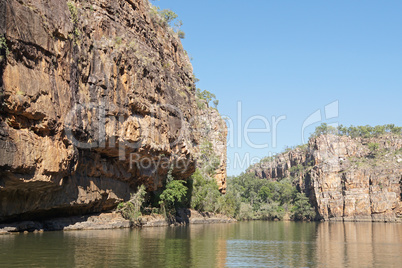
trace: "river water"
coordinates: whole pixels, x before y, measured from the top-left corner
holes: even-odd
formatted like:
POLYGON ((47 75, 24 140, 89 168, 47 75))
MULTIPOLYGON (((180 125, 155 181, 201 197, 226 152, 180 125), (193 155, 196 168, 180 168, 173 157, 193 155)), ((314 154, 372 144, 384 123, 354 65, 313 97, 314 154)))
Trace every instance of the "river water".
POLYGON ((227 224, 193 225, 182 227, 161 227, 134 229, 53 232, 6 235, 0 235, 0 267, 402 267, 402 224, 392 223, 351 223, 277 222, 256 221, 227 224))

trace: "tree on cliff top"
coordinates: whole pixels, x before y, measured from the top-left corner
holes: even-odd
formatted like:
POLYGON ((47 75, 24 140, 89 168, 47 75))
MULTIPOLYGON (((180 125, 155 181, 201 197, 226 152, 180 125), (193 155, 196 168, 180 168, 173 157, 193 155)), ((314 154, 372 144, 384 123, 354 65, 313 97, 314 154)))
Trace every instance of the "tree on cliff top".
POLYGON ((338 134, 338 132, 337 128, 334 127, 329 125, 326 123, 322 123, 320 126, 316 127, 315 131, 313 135, 314 136, 325 135, 330 134, 334 134, 334 135, 338 134))
POLYGON ((402 127, 395 126, 394 124, 378 125, 374 127, 368 125, 362 126, 353 126, 347 127, 340 125, 336 128, 325 123, 322 123, 320 126, 316 127, 315 131, 312 135, 312 137, 316 137, 320 135, 332 134, 337 135, 342 135, 349 136, 353 138, 360 137, 366 138, 377 137, 387 133, 391 133, 397 135, 402 135, 402 127))

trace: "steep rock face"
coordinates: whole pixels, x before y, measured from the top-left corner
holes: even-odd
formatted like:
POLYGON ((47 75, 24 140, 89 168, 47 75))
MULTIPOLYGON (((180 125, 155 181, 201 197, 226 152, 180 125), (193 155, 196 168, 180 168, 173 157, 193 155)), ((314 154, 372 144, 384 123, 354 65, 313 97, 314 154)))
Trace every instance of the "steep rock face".
POLYGON ((2 57, 0 64, 1 109, 0 114, 0 221, 38 217, 96 212, 110 209, 123 200, 127 200, 131 190, 144 183, 149 191, 155 190, 162 185, 169 168, 173 168, 173 175, 178 179, 186 179, 194 172, 200 137, 194 118, 200 116, 195 100, 195 90, 191 65, 178 37, 151 8, 147 0, 106 1, 102 0, 83 1, 41 0, 12 0, 0 2, 0 34, 5 37, 7 48, 1 48, 2 57))
POLYGON ((222 118, 217 110, 206 105, 199 111, 198 123, 200 131, 201 143, 201 149, 198 155, 198 167, 207 165, 214 169, 214 177, 216 180, 221 193, 226 193, 226 179, 227 173, 226 169, 227 165, 227 136, 228 132, 226 123, 222 118), (209 145, 213 155, 206 156, 202 149, 203 145, 209 145), (204 156, 207 163, 202 162, 204 156))
POLYGON ((291 167, 306 164, 309 156, 305 151, 299 148, 295 148, 295 149, 285 153, 280 154, 274 157, 269 157, 262 160, 261 162, 249 167, 247 172, 253 173, 259 178, 272 180, 274 181, 295 175, 295 173, 290 171, 291 167))
POLYGON ((271 161, 263 162, 251 167, 248 171, 254 173, 257 177, 278 180, 291 176, 295 184, 310 197, 310 201, 314 205, 320 217, 325 220, 366 221, 402 221, 402 140, 399 136, 388 135, 377 138, 352 138, 344 136, 323 135, 316 138, 311 139, 307 147, 296 149, 280 155, 271 161), (369 149, 369 143, 378 145, 377 149, 369 149))

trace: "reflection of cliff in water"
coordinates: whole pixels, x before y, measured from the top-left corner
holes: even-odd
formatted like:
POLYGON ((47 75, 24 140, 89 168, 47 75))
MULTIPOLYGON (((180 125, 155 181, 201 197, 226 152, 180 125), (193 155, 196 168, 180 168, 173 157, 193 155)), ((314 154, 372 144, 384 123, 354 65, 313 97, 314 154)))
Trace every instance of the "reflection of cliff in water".
POLYGON ((319 264, 335 266, 362 267, 378 266, 379 267, 388 267, 393 265, 402 263, 402 225, 398 224, 362 223, 326 223, 319 224, 317 229, 316 250, 317 259, 319 264))
POLYGON ((377 223, 329 222, 320 223, 314 222, 276 222, 254 221, 229 224, 192 225, 181 227, 164 227, 135 229, 33 233, 25 235, 0 235, 0 247, 3 251, 0 255, 0 267, 22 266, 25 262, 31 266, 47 266, 52 267, 60 265, 94 267, 231 267, 235 266, 250 267, 372 267, 398 267, 402 261, 402 224, 377 223), (56 249, 64 254, 54 254, 56 249))

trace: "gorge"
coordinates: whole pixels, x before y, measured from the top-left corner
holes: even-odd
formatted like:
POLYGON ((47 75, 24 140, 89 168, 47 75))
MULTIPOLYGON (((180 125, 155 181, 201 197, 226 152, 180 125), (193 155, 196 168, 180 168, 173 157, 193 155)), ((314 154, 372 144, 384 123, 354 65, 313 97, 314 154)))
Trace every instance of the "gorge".
POLYGON ((325 133, 311 137, 308 144, 291 149, 273 158, 268 158, 253 166, 249 167, 248 172, 262 179, 278 181, 288 178, 297 189, 308 197, 317 214, 317 219, 336 221, 375 221, 402 222, 402 139, 400 134, 386 133, 377 136, 355 137, 325 133))
POLYGON ((204 212, 220 212, 235 217, 248 209, 253 210, 257 199, 282 211, 277 215, 263 215, 260 219, 283 219, 283 214, 290 213, 297 201, 305 200, 316 215, 291 219, 297 220, 402 222, 402 133, 385 132, 380 135, 369 136, 337 135, 333 133, 322 133, 311 138, 308 144, 297 147, 249 167, 245 175, 272 183, 273 189, 257 189, 253 196, 247 198, 230 188, 230 182, 227 178, 227 125, 217 110, 209 105, 211 99, 195 87, 196 80, 190 60, 180 41, 183 33, 168 24, 171 20, 146 0, 107 1, 103 0, 77 1, 49 0, 9 0, 0 2, 0 100, 0 223, 31 220, 44 220, 57 217, 83 216, 114 210, 120 203, 128 201, 142 184, 150 198, 165 188, 169 174, 176 180, 201 185, 197 197, 186 205, 204 212), (278 187, 288 192, 288 200, 282 204, 271 204, 271 195, 278 187), (203 176, 213 180, 213 187, 201 180, 203 176), (218 210, 213 202, 220 202, 218 210), (217 196, 217 191, 226 197, 217 196))

